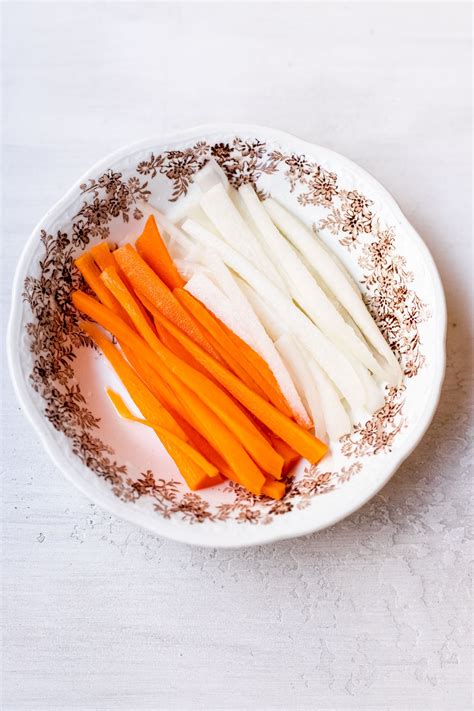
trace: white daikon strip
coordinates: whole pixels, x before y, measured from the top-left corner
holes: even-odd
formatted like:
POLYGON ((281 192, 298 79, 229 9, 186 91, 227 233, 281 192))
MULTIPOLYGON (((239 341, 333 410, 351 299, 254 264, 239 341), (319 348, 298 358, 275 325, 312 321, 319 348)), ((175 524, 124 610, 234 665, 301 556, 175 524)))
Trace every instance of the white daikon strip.
POLYGON ((365 394, 363 386, 348 359, 313 323, 300 309, 267 278, 266 274, 258 271, 253 264, 230 246, 197 223, 188 219, 183 225, 183 230, 199 242, 214 249, 226 264, 243 278, 286 322, 289 329, 312 354, 323 369, 338 387, 356 412, 364 404, 365 394))
POLYGON ((196 185, 191 185, 188 190, 187 194, 179 199, 177 202, 168 204, 166 207, 166 218, 174 224, 178 224, 181 220, 185 219, 191 210, 197 206, 199 206, 199 203, 202 192, 196 185))
MULTIPOLYGON (((310 426, 310 420, 289 373, 273 343, 258 320, 236 283, 231 286, 230 291, 223 290, 214 284, 208 277, 201 273, 196 273, 186 284, 185 289, 201 302, 237 335, 259 353, 267 363, 275 378, 291 410, 300 424, 310 426), (235 289, 240 293, 236 294, 235 289)), ((221 262, 222 270, 227 271, 229 279, 234 279, 223 262, 221 262)), ((227 282, 227 278, 218 280, 227 282)))
POLYGON ((275 377, 285 398, 291 409, 302 424, 310 424, 306 412, 291 378, 280 357, 273 343, 245 295, 239 287, 235 278, 218 254, 212 250, 206 250, 203 261, 212 278, 231 303, 234 311, 234 318, 238 318, 241 324, 245 324, 245 328, 247 335, 244 339, 258 352, 267 363, 275 377))
POLYGON ((276 346, 285 363, 288 368, 302 400, 313 421, 315 432, 319 439, 327 441, 327 433, 321 401, 315 381, 295 340, 288 334, 283 334, 276 342, 276 346))
POLYGON ((267 211, 250 185, 246 184, 239 187, 239 192, 251 216, 257 231, 267 250, 285 273, 288 289, 295 300, 321 330, 335 343, 346 352, 351 354, 374 373, 380 372, 380 368, 365 343, 361 341, 342 317, 308 270, 296 251, 282 235, 272 221, 267 211))
POLYGON ((366 368, 360 363, 353 361, 352 364, 364 386, 366 395, 365 402, 366 408, 370 416, 383 406, 384 402, 384 398, 382 390, 377 384, 372 376, 366 368))
POLYGON ((224 240, 269 277, 276 285, 285 290, 285 286, 281 276, 264 250, 257 238, 250 229, 222 185, 215 185, 212 189, 202 195, 200 203, 204 211, 224 240))
POLYGON ((311 230, 310 233, 317 241, 319 246, 326 251, 328 255, 344 275, 358 297, 362 299, 362 294, 359 286, 353 276, 351 275, 342 261, 319 236, 315 232, 311 230))
POLYGON ((229 195, 233 203, 246 223, 249 229, 254 232, 255 227, 250 213, 239 191, 232 187, 231 187, 229 191, 229 195))
POLYGON ((250 342, 250 334, 245 322, 236 311, 232 303, 222 291, 207 275, 200 271, 196 271, 189 280, 184 288, 207 307, 212 313, 233 331, 237 335, 248 343, 250 342))
POLYGON ((215 159, 210 159, 206 165, 195 175, 194 180, 196 184, 200 187, 203 192, 206 192, 217 184, 222 184, 226 190, 229 188, 229 183, 226 175, 215 159))
POLYGON ((169 237, 167 245, 169 253, 173 260, 187 258, 195 250, 196 244, 188 236, 183 233, 183 237, 180 237, 179 241, 174 237, 169 237))
POLYGON ((339 266, 332 257, 306 227, 290 213, 273 199, 268 199, 264 204, 274 223, 285 235, 292 244, 304 254, 355 321, 367 339, 384 358, 390 366, 391 384, 398 384, 401 380, 401 372, 400 365, 367 309, 361 298, 355 298, 353 287, 339 266))
POLYGON ((185 219, 189 218, 195 220, 204 226, 210 231, 218 235, 219 234, 214 225, 209 219, 199 203, 190 209, 185 219))
MULTIPOLYGON (((367 343, 365 337, 346 309, 342 306, 335 296, 317 274, 313 272, 313 277, 317 280, 319 285, 326 295, 331 301, 342 317, 354 331, 359 338, 369 349, 379 366, 379 371, 371 376, 369 372, 364 369, 366 376, 371 378, 372 382, 379 385, 390 380, 390 369, 386 362, 374 348, 371 344, 367 343)), ((311 270, 311 265, 305 261, 307 267, 311 270)))
POLYGON ((315 381, 321 403, 324 419, 328 435, 331 440, 337 440, 341 437, 351 432, 352 428, 351 421, 332 383, 314 359, 309 358, 307 364, 315 381))
POLYGON ((237 283, 246 296, 258 318, 273 341, 275 341, 286 332, 286 328, 275 312, 261 297, 257 292, 242 279, 238 276, 236 276, 237 283))
POLYGON ((175 258, 174 261, 176 267, 181 275, 186 281, 190 279, 197 274, 202 273, 202 265, 198 262, 188 258, 184 259, 175 258))

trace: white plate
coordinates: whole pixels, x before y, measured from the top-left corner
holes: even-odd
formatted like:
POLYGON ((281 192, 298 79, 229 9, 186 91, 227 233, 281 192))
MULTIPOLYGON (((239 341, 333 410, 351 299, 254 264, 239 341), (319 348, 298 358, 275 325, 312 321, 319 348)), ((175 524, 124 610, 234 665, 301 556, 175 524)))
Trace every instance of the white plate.
POLYGON ((392 197, 366 172, 341 155, 272 129, 246 125, 218 125, 196 128, 170 136, 150 139, 121 149, 93 166, 40 221, 25 246, 15 278, 8 338, 9 363, 18 398, 53 461, 84 494, 113 513, 163 536, 196 545, 223 547, 248 546, 306 534, 327 527, 353 512, 379 491, 421 439, 437 407, 445 366, 445 301, 438 273, 426 246, 402 214, 392 197), (213 155, 235 184, 252 179, 259 189, 272 194, 310 226, 315 224, 323 240, 333 248, 359 283, 373 312, 400 358, 405 374, 402 388, 387 393, 385 407, 337 445, 318 467, 299 466, 283 501, 259 500, 229 484, 197 494, 189 492, 174 465, 150 430, 118 418, 105 395, 105 384, 121 389, 113 372, 95 350, 82 345, 75 312, 69 301, 70 292, 81 283, 72 261, 81 251, 104 238, 119 240, 129 233, 138 235, 143 222, 139 201, 151 197, 166 213, 186 194, 194 174, 213 155))

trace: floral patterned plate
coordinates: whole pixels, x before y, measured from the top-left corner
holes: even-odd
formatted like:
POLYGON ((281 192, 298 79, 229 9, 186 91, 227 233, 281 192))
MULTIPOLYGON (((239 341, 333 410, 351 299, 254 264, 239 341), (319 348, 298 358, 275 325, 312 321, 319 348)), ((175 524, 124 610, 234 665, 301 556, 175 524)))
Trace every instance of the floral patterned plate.
POLYGON ((16 273, 8 338, 10 368, 19 400, 54 462, 83 493, 112 512, 162 536, 197 545, 234 547, 258 544, 309 533, 334 524, 369 500, 387 481, 419 441, 429 424, 437 404, 444 372, 445 304, 441 283, 430 254, 389 194, 365 171, 336 153, 272 129, 242 125, 224 125, 199 128, 164 138, 150 139, 120 150, 95 165, 39 222, 25 248, 16 273), (272 194, 318 232, 338 255, 361 285, 365 300, 402 364, 405 378, 400 388, 387 390, 384 406, 367 422, 358 424, 316 468, 303 463, 292 473, 287 495, 280 502, 256 498, 230 483, 205 492, 191 493, 151 430, 119 419, 105 395, 105 384, 121 389, 110 368, 78 327, 78 316, 70 302, 71 292, 81 286, 81 278, 74 266, 73 259, 96 242, 108 238, 119 240, 129 233, 138 234, 143 224, 143 205, 150 199, 166 213, 193 187, 193 175, 213 156, 235 186, 250 180, 262 192, 272 194))

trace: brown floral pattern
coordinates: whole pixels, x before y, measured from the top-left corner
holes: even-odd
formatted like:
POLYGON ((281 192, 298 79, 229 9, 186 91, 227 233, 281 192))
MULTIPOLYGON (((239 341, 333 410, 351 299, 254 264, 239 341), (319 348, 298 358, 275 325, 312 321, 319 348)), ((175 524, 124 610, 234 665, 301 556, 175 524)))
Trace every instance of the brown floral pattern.
POLYGON ((74 259, 91 241, 108 237, 112 220, 141 220, 140 202, 147 201, 151 192, 147 181, 142 181, 140 175, 152 180, 161 174, 171 182, 171 203, 186 193, 196 172, 212 157, 216 159, 235 187, 251 182, 263 196, 259 183, 260 177, 283 171, 291 192, 299 191, 297 198, 301 205, 315 205, 327 211, 318 226, 337 238, 345 248, 355 251, 363 276, 366 303, 391 346, 400 358, 406 377, 415 377, 426 362, 421 351, 419 324, 430 316, 425 306, 411 287, 413 278, 404 258, 395 252, 395 229, 389 225, 382 225, 374 212, 374 202, 354 189, 345 189, 339 184, 337 175, 299 155, 268 149, 265 143, 257 139, 245 140, 237 136, 231 142, 211 144, 201 141, 188 148, 151 155, 136 166, 136 175, 125 176, 111 169, 81 187, 82 204, 73 221, 70 234, 59 231, 52 235, 43 230, 39 236, 45 252, 39 263, 39 275, 26 277, 23 296, 31 309, 32 317, 26 328, 33 360, 30 376, 31 386, 45 401, 44 414, 54 428, 70 439, 72 452, 90 469, 109 484, 114 494, 124 501, 134 503, 141 499, 149 500, 157 514, 165 518, 176 516, 190 523, 234 520, 245 525, 268 524, 293 510, 306 508, 314 496, 325 494, 348 481, 362 470, 361 458, 391 449, 397 436, 407 425, 403 413, 405 387, 388 390, 384 405, 368 422, 356 426, 351 434, 341 440, 341 452, 352 460, 339 471, 325 471, 319 467, 308 467, 301 478, 289 477, 286 497, 278 502, 250 494, 229 481, 224 490, 233 498, 213 507, 202 495, 187 491, 181 481, 158 479, 150 469, 133 479, 125 466, 116 461, 113 450, 98 438, 99 421, 88 408, 80 387, 74 381, 74 364, 77 348, 93 346, 78 324, 78 315, 71 303, 70 294, 78 288, 87 289, 74 265, 74 259))

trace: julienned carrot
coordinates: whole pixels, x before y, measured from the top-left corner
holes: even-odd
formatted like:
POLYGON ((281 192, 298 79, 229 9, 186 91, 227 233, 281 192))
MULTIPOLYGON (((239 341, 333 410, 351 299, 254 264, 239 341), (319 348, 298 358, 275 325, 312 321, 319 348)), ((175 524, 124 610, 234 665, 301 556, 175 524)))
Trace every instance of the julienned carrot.
POLYGON ((191 294, 183 289, 176 289, 174 293, 179 301, 198 320, 208 333, 212 333, 232 356, 237 359, 260 389, 259 395, 263 392, 270 401, 283 412, 291 417, 292 413, 285 399, 273 374, 265 361, 247 344, 235 334, 199 301, 191 294))
POLYGON ((273 432, 286 442, 293 448, 312 463, 319 461, 327 451, 327 446, 265 400, 253 392, 243 383, 195 343, 163 316, 162 323, 170 332, 178 340, 188 349, 195 359, 200 361, 219 383, 273 432))
POLYGON ((151 391, 170 412, 186 435, 191 444, 197 449, 222 473, 229 479, 238 481, 227 463, 207 439, 198 432, 195 426, 195 416, 186 402, 182 402, 167 384, 145 359, 138 358, 133 351, 122 343, 120 343, 121 348, 135 371, 151 391))
POLYGON ((162 313, 173 323, 186 333, 197 343, 214 356, 218 356, 206 339, 201 330, 196 323, 178 301, 171 291, 166 285, 141 257, 131 245, 127 244, 114 252, 114 257, 135 291, 139 291, 162 313))
POLYGON ((200 373, 186 364, 175 356, 158 341, 159 350, 155 351, 118 316, 84 292, 76 291, 72 296, 74 305, 109 331, 120 341, 124 342, 136 353, 137 357, 144 358, 152 368, 163 377, 180 399, 188 403, 190 408, 194 408, 196 427, 198 423, 204 430, 203 435, 210 440, 240 478, 240 483, 254 493, 262 487, 265 479, 261 473, 238 440, 229 430, 236 429, 244 440, 248 449, 250 439, 252 445, 262 440, 265 448, 265 471, 275 476, 280 476, 283 460, 271 447, 266 439, 257 431, 240 410, 226 394, 200 373), (244 418, 245 427, 241 424, 244 418))
MULTIPOLYGON (((151 325, 149 318, 143 313, 143 309, 140 303, 135 297, 122 280, 115 268, 111 267, 102 272, 101 278, 110 291, 121 305, 134 324, 138 331, 152 347, 156 347, 157 337, 151 325)), ((143 299, 143 304, 155 317, 158 312, 147 299, 143 299)), ((178 347, 181 351, 177 355, 185 354, 185 359, 189 362, 192 358, 178 342, 178 347)), ((170 336, 170 340, 174 337, 170 336)))
POLYGON ((287 474, 298 462, 301 458, 299 454, 284 441, 274 435, 270 435, 270 441, 275 450, 283 457, 284 461, 283 470, 283 474, 287 474))
POLYGON ((134 325, 137 320, 144 325, 153 332, 153 328, 149 318, 141 304, 133 295, 121 277, 116 266, 111 266, 102 271, 100 278, 107 288, 110 293, 114 296, 122 309, 134 325), (127 301, 127 307, 125 306, 124 301, 127 301), (128 312, 132 309, 131 313, 128 312))
POLYGON ((169 431, 160 426, 155 422, 145 419, 138 418, 132 414, 119 394, 108 388, 106 392, 109 398, 112 402, 119 415, 124 418, 149 427, 153 429, 161 439, 167 439, 173 443, 177 448, 182 450, 183 454, 189 457, 199 467, 203 470, 211 481, 211 486, 224 480, 219 476, 219 481, 215 481, 218 477, 218 469, 213 465, 198 451, 192 446, 182 439, 174 435, 169 431))
POLYGON ((145 227, 141 235, 136 241, 136 249, 140 255, 145 261, 171 290, 183 286, 185 282, 184 281, 177 270, 170 256, 167 248, 162 238, 155 220, 155 218, 152 214, 147 220, 145 227))
POLYGON ((122 341, 119 341, 119 345, 132 367, 143 382, 166 409, 172 413, 175 418, 175 413, 182 414, 180 404, 172 390, 155 369, 150 366, 148 362, 122 341))
MULTIPOLYGON (((203 488, 221 483, 224 479, 215 474, 217 470, 227 478, 237 483, 241 483, 241 478, 239 478, 223 458, 201 434, 190 425, 187 421, 175 414, 173 415, 177 420, 184 431, 192 447, 154 423, 134 417, 127 408, 122 398, 112 390, 108 389, 107 393, 119 414, 123 417, 148 426, 154 429, 161 439, 164 435, 174 439, 175 445, 179 448, 199 465, 207 475, 207 479, 203 480, 198 488, 203 488), (202 454, 196 457, 196 450, 202 454), (209 467, 209 463, 214 466, 209 467)), ((266 478, 265 482, 260 493, 277 500, 283 497, 286 488, 283 483, 266 478)), ((173 403, 179 407, 179 401, 173 403)), ((153 370, 153 375, 157 377, 153 370)))
POLYGON ((162 427, 184 440, 186 439, 186 435, 168 411, 141 380, 114 345, 109 340, 94 324, 87 322, 82 322, 81 327, 93 340, 102 351, 114 369, 140 411, 145 418, 156 422, 162 427))
POLYGON ((90 249, 90 253, 100 270, 102 271, 109 267, 116 267, 115 260, 109 246, 107 242, 101 242, 90 249))
POLYGON ((284 483, 267 479, 262 489, 262 494, 267 496, 270 498, 278 500, 282 498, 285 494, 286 488, 284 483))
POLYGON ((139 290, 135 292, 141 303, 153 317, 154 325, 160 339, 167 347, 191 366, 205 373, 205 369, 200 366, 184 347, 170 335, 168 331, 162 327, 159 320, 160 312, 154 306, 139 290))
POLYGON ((226 365, 249 387, 263 397, 269 400, 265 391, 258 382, 263 380, 266 386, 266 381, 260 376, 255 377, 255 373, 252 372, 248 362, 243 358, 225 332, 221 327, 219 322, 213 314, 200 302, 191 294, 183 289, 175 289, 173 293, 180 302, 199 323, 206 331, 206 336, 210 341, 214 348, 219 354, 226 365))
POLYGON ((169 371, 162 369, 159 373, 151 367, 147 359, 138 357, 136 348, 125 347, 124 351, 133 366, 149 387, 171 410, 192 444, 227 478, 244 486, 256 494, 264 482, 264 478, 244 450, 239 453, 238 448, 242 446, 206 405, 183 383, 169 371), (249 467, 254 479, 249 478, 247 471, 249 467), (236 467, 239 474, 235 473, 236 467))
POLYGON ((269 390, 267 390, 271 401, 281 412, 289 417, 293 417, 293 414, 285 398, 273 373, 265 360, 242 339, 229 328, 224 323, 220 322, 223 329, 238 350, 247 361, 252 364, 256 372, 260 373, 261 375, 268 384, 269 390))
POLYGON ((90 253, 86 252, 75 260, 75 264, 81 273, 89 287, 93 290, 101 302, 123 318, 131 326, 131 321, 114 296, 100 279, 101 274, 95 263, 93 258, 90 253))
MULTIPOLYGON (((107 269, 102 274, 102 278, 129 316, 138 331, 164 364, 160 367, 166 367, 170 369, 198 394, 223 421, 230 430, 235 434, 258 465, 267 472, 279 478, 282 470, 283 460, 275 451, 264 437, 240 408, 213 380, 199 370, 177 356, 163 345, 137 307, 137 303, 114 269, 107 269)), ((157 310, 154 315, 158 322, 164 317, 157 310)), ((170 335, 175 338, 175 334, 170 335)))
POLYGON ((181 400, 187 402, 189 407, 193 412, 193 422, 198 430, 217 450, 227 463, 240 484, 256 495, 259 495, 265 482, 265 478, 239 441, 214 412, 183 382, 172 371, 168 371, 163 375, 174 391, 181 400))
MULTIPOLYGON (((159 423, 166 430, 185 441, 186 436, 171 416, 153 396, 141 381, 118 351, 100 330, 92 324, 87 322, 82 322, 81 327, 96 343, 101 349, 116 371, 137 406, 145 417, 159 423)), ((162 434, 160 438, 163 445, 173 459, 188 485, 193 491, 208 485, 208 474, 177 446, 174 441, 162 434)))

